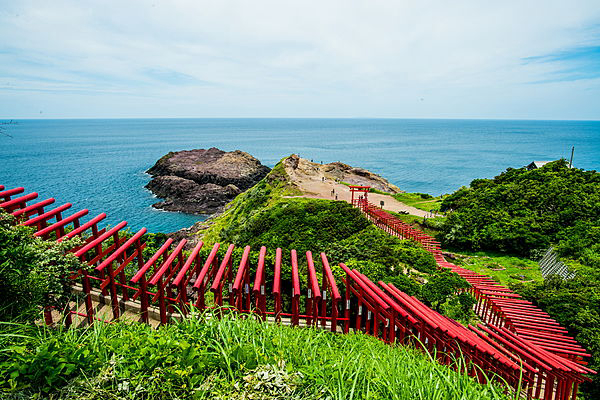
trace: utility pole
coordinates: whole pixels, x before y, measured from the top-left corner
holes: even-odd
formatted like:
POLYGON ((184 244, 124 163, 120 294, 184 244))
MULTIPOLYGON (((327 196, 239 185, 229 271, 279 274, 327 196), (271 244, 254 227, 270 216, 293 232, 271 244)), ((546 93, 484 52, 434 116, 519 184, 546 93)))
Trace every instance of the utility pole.
POLYGON ((574 153, 574 146, 572 146, 571 157, 570 156, 569 168, 572 168, 572 165, 574 153))

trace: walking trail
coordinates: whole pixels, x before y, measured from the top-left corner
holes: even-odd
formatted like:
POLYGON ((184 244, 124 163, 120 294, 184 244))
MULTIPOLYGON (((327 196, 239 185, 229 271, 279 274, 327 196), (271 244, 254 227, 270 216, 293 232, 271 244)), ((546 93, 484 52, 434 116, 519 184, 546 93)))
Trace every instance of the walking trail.
MULTIPOLYGON (((300 197, 344 201, 351 203, 351 194, 348 186, 337 181, 342 181, 357 185, 370 186, 383 191, 393 191, 393 193, 401 193, 399 189, 382 178, 367 171, 350 167, 340 163, 334 163, 321 165, 301 158, 295 158, 293 163, 285 163, 286 171, 291 180, 303 194, 298 196, 286 196, 291 197, 300 197)), ((435 214, 407 205, 397 200, 390 195, 386 195, 375 193, 369 193, 368 197, 371 204, 380 205, 383 200, 383 210, 398 212, 403 212, 420 217, 431 217, 435 214)))

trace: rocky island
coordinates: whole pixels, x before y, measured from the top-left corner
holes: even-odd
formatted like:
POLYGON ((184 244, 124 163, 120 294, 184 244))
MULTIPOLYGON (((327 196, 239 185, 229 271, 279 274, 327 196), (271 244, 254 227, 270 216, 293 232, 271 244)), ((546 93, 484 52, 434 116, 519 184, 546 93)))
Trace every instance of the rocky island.
POLYGON ((270 172, 270 168, 262 165, 260 161, 247 153, 238 150, 227 152, 213 147, 209 149, 199 149, 174 152, 170 152, 157 161, 155 165, 147 171, 152 177, 151 181, 145 186, 153 193, 164 200, 153 205, 155 208, 171 211, 200 214, 212 214, 221 210, 229 202, 239 194, 253 186, 270 172))

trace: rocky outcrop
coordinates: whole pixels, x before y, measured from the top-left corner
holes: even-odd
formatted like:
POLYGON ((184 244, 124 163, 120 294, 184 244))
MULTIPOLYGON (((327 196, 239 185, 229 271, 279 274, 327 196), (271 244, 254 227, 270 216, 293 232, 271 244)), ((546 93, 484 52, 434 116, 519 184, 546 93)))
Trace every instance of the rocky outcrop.
POLYGON ((343 182, 353 185, 371 186, 373 188, 388 193, 394 194, 403 192, 398 187, 392 184, 386 179, 376 174, 364 169, 350 166, 340 162, 334 162, 323 166, 323 171, 325 175, 328 175, 343 182))
POLYGON ((216 148, 171 152, 158 160, 154 166, 147 171, 154 178, 145 186, 158 197, 165 200, 152 206, 169 211, 202 214, 212 214, 219 211, 238 194, 251 187, 267 175, 270 169, 261 164, 259 160, 244 152, 238 150, 230 152, 226 152, 216 148))
POLYGON ((285 169, 292 182, 302 186, 301 184, 315 179, 319 180, 323 177, 329 179, 353 185, 364 186, 369 186, 377 190, 387 193, 394 194, 403 192, 398 187, 392 184, 384 178, 367 170, 350 166, 340 162, 334 162, 322 165, 299 157, 294 154, 283 160, 285 169))

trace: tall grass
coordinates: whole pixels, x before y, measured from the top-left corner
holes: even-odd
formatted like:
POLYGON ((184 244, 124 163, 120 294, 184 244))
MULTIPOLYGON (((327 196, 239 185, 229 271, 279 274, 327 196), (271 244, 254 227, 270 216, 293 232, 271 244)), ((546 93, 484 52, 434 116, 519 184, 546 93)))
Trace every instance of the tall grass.
POLYGON ((304 399, 505 399, 500 387, 480 385, 467 376, 435 363, 428 356, 410 348, 390 346, 374 338, 361 334, 342 335, 314 329, 286 327, 262 322, 252 317, 244 319, 226 313, 220 320, 210 315, 195 315, 181 322, 156 329, 140 324, 98 324, 82 329, 52 329, 23 325, 17 330, 11 325, 11 338, 4 337, 4 351, 0 352, 0 385, 6 398, 36 395, 55 398, 133 398, 304 399))

